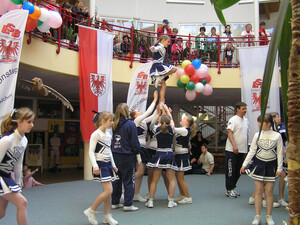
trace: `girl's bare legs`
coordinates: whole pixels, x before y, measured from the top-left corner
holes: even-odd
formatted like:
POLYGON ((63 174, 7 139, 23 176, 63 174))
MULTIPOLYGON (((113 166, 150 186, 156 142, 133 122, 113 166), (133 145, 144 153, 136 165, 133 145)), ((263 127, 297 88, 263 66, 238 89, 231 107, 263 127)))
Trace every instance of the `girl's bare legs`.
POLYGON ((104 202, 104 205, 105 215, 109 214, 110 210, 110 201, 108 201, 109 205, 109 208, 106 204, 106 208, 105 205, 105 200, 110 199, 110 197, 112 193, 112 183, 110 182, 104 182, 103 184, 102 182, 103 191, 96 199, 90 208, 94 211, 96 211, 97 207, 103 202, 104 202))
POLYGON ((273 191, 275 182, 266 182, 265 185, 265 190, 266 206, 267 216, 272 214, 273 202, 273 191))
POLYGON ((169 192, 168 193, 170 198, 174 198, 175 188, 175 171, 171 169, 167 169, 167 175, 169 183, 169 189, 168 187, 169 192))
MULTIPOLYGON (((28 225, 27 212, 27 201, 25 197, 22 194, 18 193, 10 193, 3 196, 1 197, 3 198, 8 201, 9 201, 14 204, 17 208, 17 221, 18 225, 28 225)), ((3 202, 6 204, 5 208, 6 208, 7 204, 5 201, 2 201, 1 202, 1 210, 3 202)))
POLYGON ((152 168, 148 168, 148 180, 147 178, 148 186, 148 190, 150 194, 150 188, 153 178, 153 169, 152 168))
POLYGON ((168 193, 168 197, 169 195, 169 181, 166 171, 162 171, 162 175, 165 186, 168 193))
POLYGON ((163 169, 158 168, 154 168, 153 171, 153 177, 150 187, 150 191, 149 198, 153 199, 156 192, 157 184, 159 180, 162 170, 163 169))
POLYGON ((262 201, 262 196, 264 189, 264 182, 260 181, 254 180, 255 186, 255 209, 256 215, 260 215, 261 211, 262 201))
POLYGON ((136 163, 136 167, 135 180, 135 195, 138 195, 140 191, 141 183, 142 185, 143 176, 145 172, 146 165, 145 164, 141 162, 142 163, 136 163))
POLYGON ((181 196, 186 196, 184 197, 190 198, 188 187, 188 186, 184 179, 184 171, 176 171, 176 173, 175 173, 178 185, 178 186, 180 193, 181 196))
POLYGON ((159 105, 162 101, 163 104, 165 101, 165 94, 167 86, 166 87, 166 83, 167 82, 163 81, 161 83, 161 88, 159 96, 159 105))
POLYGON ((0 197, 0 219, 4 217, 6 212, 6 209, 8 204, 8 200, 7 200, 2 197, 0 197))
POLYGON ((287 174, 286 174, 285 170, 282 170, 281 176, 280 177, 278 189, 279 189, 279 199, 283 199, 284 197, 285 182, 284 179, 285 178, 287 174))

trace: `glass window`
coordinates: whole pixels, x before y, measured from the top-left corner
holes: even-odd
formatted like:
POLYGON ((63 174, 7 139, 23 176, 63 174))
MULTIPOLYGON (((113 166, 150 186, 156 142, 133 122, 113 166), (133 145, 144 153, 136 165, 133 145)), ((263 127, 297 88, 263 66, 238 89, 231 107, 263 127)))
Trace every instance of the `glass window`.
POLYGON ((62 103, 58 101, 42 100, 38 100, 38 117, 41 118, 51 118, 62 119, 62 103))
POLYGON ((154 23, 144 22, 138 22, 138 28, 142 30, 150 31, 154 32, 155 30, 155 25, 154 23))
POLYGON ((33 101, 32 99, 28 99, 16 98, 14 104, 14 108, 29 107, 27 108, 33 109, 33 101))
POLYGON ((199 32, 199 30, 200 26, 196 25, 179 25, 179 34, 182 35, 187 35, 191 34, 192 36, 196 36, 199 32))

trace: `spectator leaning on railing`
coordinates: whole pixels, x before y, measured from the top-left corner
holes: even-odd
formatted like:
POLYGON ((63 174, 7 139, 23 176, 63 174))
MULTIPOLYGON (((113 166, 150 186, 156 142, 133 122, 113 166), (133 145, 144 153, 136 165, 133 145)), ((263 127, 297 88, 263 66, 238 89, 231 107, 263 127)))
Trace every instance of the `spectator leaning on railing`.
POLYGON ((246 30, 241 33, 241 37, 245 38, 245 45, 243 46, 254 46, 254 41, 253 43, 255 35, 252 31, 252 26, 251 24, 247 24, 245 27, 246 30))
POLYGON ((261 45, 267 45, 269 41, 268 42, 268 38, 265 30, 265 22, 260 22, 259 34, 260 44, 261 45))
POLYGON ((216 29, 217 28, 213 27, 211 29, 211 35, 208 37, 211 37, 207 40, 211 42, 209 46, 210 56, 210 60, 213 62, 217 62, 218 60, 218 54, 217 56, 218 50, 218 45, 217 40, 218 42, 218 36, 216 34, 216 29))
POLYGON ((183 40, 180 36, 179 38, 176 39, 176 44, 175 42, 172 46, 172 61, 177 60, 182 60, 183 48, 182 44, 183 40))
POLYGON ((200 34, 197 35, 196 42, 196 48, 199 54, 199 59, 200 57, 201 61, 205 61, 206 59, 206 54, 208 50, 207 35, 205 35, 206 29, 205 27, 200 27, 200 34))

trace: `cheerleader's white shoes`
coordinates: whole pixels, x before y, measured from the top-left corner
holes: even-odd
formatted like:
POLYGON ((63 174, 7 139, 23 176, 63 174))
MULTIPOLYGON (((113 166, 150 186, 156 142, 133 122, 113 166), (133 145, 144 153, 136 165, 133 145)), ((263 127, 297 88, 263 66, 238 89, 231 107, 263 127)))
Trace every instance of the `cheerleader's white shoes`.
POLYGON ((85 210, 84 213, 88 218, 89 222, 93 225, 98 225, 98 223, 96 219, 95 212, 96 211, 94 211, 89 208, 85 210))
POLYGON ((268 215, 266 217, 267 225, 275 225, 274 220, 273 222, 272 216, 268 215))
POLYGON ((144 198, 139 194, 135 195, 134 196, 133 201, 145 202, 148 200, 144 198))
POLYGON ((174 200, 169 200, 168 204, 168 208, 172 208, 177 206, 177 203, 174 202, 174 200))
POLYGON ((154 200, 150 199, 145 203, 145 206, 149 208, 153 208, 154 204, 153 206, 153 201, 154 200))
POLYGON ((261 221, 260 215, 256 215, 254 218, 253 222, 252 220, 252 225, 260 225, 260 221, 261 221))
POLYGON ((105 223, 111 225, 116 225, 119 223, 117 221, 112 218, 111 214, 107 214, 109 215, 105 215, 104 218, 103 223, 105 223))
POLYGON ((192 204, 192 198, 190 197, 191 198, 184 197, 184 198, 176 203, 181 204, 192 204))
POLYGON ((180 201, 185 198, 185 196, 179 195, 180 196, 176 197, 174 201, 176 202, 180 201))

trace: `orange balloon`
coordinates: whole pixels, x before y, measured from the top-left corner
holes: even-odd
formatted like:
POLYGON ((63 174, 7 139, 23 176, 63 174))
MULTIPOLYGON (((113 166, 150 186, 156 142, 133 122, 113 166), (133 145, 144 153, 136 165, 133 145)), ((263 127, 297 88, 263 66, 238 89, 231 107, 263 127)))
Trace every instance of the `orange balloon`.
POLYGON ((29 18, 30 17, 33 19, 38 19, 41 15, 41 11, 39 7, 38 6, 34 6, 34 12, 31 14, 29 14, 29 18))

